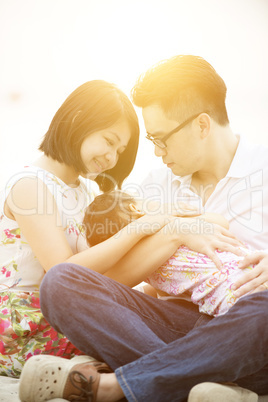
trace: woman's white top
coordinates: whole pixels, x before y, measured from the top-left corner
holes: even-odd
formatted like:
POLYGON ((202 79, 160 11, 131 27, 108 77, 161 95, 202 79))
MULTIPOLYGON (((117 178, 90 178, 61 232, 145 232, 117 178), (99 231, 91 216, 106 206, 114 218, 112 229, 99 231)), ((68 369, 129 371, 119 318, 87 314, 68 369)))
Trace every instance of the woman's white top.
MULTIPOLYGON (((41 168, 33 166, 27 166, 17 173, 11 176, 6 185, 0 194, 0 292, 10 289, 13 291, 32 291, 38 289, 45 272, 32 250, 16 221, 9 218, 4 214, 4 203, 13 186, 21 179, 26 177, 31 178, 38 178, 43 182, 54 197, 58 209, 59 217, 59 223, 64 229, 67 240, 71 247, 73 253, 81 252, 87 248, 86 240, 84 234, 82 223, 85 209, 89 203, 93 198, 93 193, 86 187, 85 183, 80 181, 79 186, 74 188, 67 185, 61 180, 53 174, 41 168)), ((39 210, 40 214, 50 212, 39 210)), ((29 215, 30 214, 36 211, 28 211, 29 215)), ((47 250, 48 254, 52 250, 47 250)), ((53 247, 57 247, 56 243, 53 247)))

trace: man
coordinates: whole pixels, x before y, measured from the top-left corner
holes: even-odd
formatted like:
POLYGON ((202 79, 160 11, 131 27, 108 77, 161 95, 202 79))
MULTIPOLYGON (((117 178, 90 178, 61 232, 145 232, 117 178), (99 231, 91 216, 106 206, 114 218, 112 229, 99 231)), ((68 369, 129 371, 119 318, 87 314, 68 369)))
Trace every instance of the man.
MULTIPOLYGON (((162 157, 163 162, 168 168, 159 169, 151 172, 142 184, 142 196, 148 200, 159 201, 174 205, 184 200, 193 202, 205 210, 222 214, 229 220, 231 231, 248 244, 258 249, 268 247, 268 211, 263 209, 268 199, 267 148, 249 144, 231 131, 225 103, 227 89, 224 82, 209 63, 199 57, 182 55, 175 57, 158 64, 144 74, 132 90, 133 101, 137 106, 141 107, 148 139, 154 143, 156 156, 162 157)), ((237 286, 246 285, 236 293, 242 295, 251 290, 256 291, 264 291, 263 285, 268 278, 268 274, 263 279, 256 270, 256 275, 246 276, 237 286)), ((264 265, 259 265, 259 272, 264 265)), ((261 261, 256 257, 255 263, 261 261)))
MULTIPOLYGON (((256 249, 266 249, 268 242, 268 211, 266 207, 268 200, 268 149, 260 145, 252 145, 233 133, 230 127, 225 102, 227 89, 225 83, 210 64, 200 57, 188 55, 180 55, 159 63, 142 75, 132 90, 133 102, 142 109, 148 139, 154 143, 156 156, 161 157, 167 167, 150 172, 142 184, 141 195, 148 201, 158 201, 179 206, 181 201, 191 202, 201 210, 204 206, 205 211, 222 214, 229 222, 231 231, 240 239, 256 249)), ((264 290, 261 282, 255 282, 256 287, 252 283, 239 292, 243 294, 250 290, 264 290)))
POLYGON ((240 239, 258 249, 266 248, 268 243, 268 211, 264 208, 268 200, 268 150, 264 146, 248 144, 244 139, 237 136, 231 130, 225 104, 226 92, 225 83, 209 63, 200 57, 190 56, 177 56, 159 64, 142 76, 132 91, 133 100, 136 105, 141 106, 148 139, 154 143, 156 156, 161 157, 167 168, 159 169, 150 173, 142 187, 142 196, 154 200, 158 200, 171 204, 183 200, 187 201, 192 200, 197 205, 205 207, 206 212, 220 213, 228 219, 231 231, 240 239))
MULTIPOLYGON (((70 399, 72 394, 98 401, 116 401, 125 396, 128 401, 184 401, 193 387, 202 382, 219 383, 232 382, 260 394, 268 394, 267 372, 268 368, 268 291, 268 256, 264 252, 253 258, 260 264, 237 285, 237 294, 252 290, 258 292, 246 296, 237 302, 226 315, 213 319, 199 313, 192 304, 184 300, 174 302, 158 300, 130 289, 106 276, 73 264, 61 264, 51 269, 45 276, 41 290, 41 302, 44 315, 57 331, 63 332, 75 345, 86 353, 106 362, 116 372, 99 374, 108 367, 91 364, 86 358, 69 362, 44 356, 29 359, 22 374, 20 396, 22 401, 36 402, 48 399, 48 395, 70 399), (67 315, 62 300, 68 297, 71 301, 67 315)), ((184 199, 203 204, 208 211, 221 213, 231 221, 230 228, 237 236, 258 248, 263 248, 268 241, 267 214, 263 207, 267 201, 267 150, 260 148, 249 149, 231 131, 225 106, 226 87, 222 80, 211 66, 203 59, 192 56, 177 56, 158 65, 145 74, 133 89, 133 101, 142 108, 148 136, 155 144, 155 151, 175 176, 169 174, 168 169, 151 175, 150 183, 145 181, 142 191, 147 191, 148 200, 157 199, 175 203, 184 199)), ((223 247, 224 234, 208 238, 210 250, 223 247)), ((146 265, 160 250, 147 249, 143 250, 144 262, 135 266, 146 265)), ((236 400, 247 400, 240 388, 236 400)))

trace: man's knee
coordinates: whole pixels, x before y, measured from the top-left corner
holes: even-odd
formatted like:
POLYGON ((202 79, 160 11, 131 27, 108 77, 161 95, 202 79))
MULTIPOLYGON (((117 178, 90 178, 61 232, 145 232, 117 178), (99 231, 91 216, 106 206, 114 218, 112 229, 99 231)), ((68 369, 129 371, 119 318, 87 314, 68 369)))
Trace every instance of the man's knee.
POLYGON ((237 306, 236 314, 241 316, 241 320, 247 323, 247 327, 250 328, 250 327, 258 333, 262 333, 263 338, 268 339, 268 291, 264 291, 260 292, 257 292, 246 296, 241 298, 233 308, 237 306))

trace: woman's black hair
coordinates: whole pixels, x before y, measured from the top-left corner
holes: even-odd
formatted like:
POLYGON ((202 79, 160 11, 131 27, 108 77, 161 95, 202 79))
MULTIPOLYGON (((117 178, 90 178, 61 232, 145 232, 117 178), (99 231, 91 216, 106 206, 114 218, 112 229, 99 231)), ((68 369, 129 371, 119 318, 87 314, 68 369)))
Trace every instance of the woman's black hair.
POLYGON ((46 155, 61 163, 74 167, 78 172, 87 173, 86 167, 81 159, 80 151, 82 143, 87 136, 97 131, 103 130, 114 124, 121 118, 125 118, 129 125, 131 133, 131 137, 127 146, 124 152, 120 154, 116 166, 98 176, 95 180, 102 191, 108 191, 117 187, 120 189, 124 180, 130 173, 134 165, 138 148, 139 136, 139 128, 138 119, 133 106, 127 96, 115 85, 102 80, 94 80, 85 83, 72 92, 57 111, 43 140, 39 148, 46 155))

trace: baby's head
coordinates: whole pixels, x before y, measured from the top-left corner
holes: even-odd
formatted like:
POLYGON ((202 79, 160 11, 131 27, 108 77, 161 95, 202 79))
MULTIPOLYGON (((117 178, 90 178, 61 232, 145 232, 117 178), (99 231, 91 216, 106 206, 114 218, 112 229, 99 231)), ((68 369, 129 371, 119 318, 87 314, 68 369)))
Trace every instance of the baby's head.
POLYGON ((135 220, 144 215, 138 208, 137 201, 130 195, 122 191, 117 190, 105 193, 95 197, 94 201, 87 207, 84 218, 83 223, 85 227, 87 243, 91 246, 93 246, 111 237, 132 221, 135 220))

